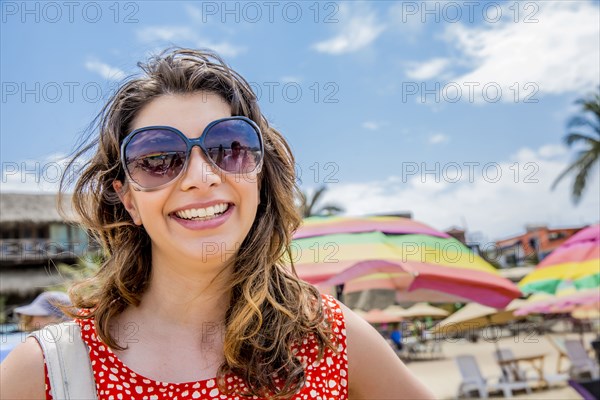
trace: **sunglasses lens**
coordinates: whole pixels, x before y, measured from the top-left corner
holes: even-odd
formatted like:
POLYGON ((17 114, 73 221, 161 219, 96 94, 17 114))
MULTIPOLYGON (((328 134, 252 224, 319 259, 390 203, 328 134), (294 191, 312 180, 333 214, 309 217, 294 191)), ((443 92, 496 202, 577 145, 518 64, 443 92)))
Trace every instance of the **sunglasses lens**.
POLYGON ((184 167, 187 148, 185 141, 175 132, 165 129, 150 129, 138 132, 127 144, 125 150, 125 157, 126 165, 130 178, 139 185, 145 188, 152 188, 160 186, 169 182, 178 177, 184 167))
POLYGON ((241 119, 227 119, 219 122, 211 127, 205 134, 204 144, 206 150, 213 162, 217 165, 224 171, 230 173, 240 174, 253 172, 260 163, 262 156, 262 148, 259 133, 255 127, 245 120, 241 119))

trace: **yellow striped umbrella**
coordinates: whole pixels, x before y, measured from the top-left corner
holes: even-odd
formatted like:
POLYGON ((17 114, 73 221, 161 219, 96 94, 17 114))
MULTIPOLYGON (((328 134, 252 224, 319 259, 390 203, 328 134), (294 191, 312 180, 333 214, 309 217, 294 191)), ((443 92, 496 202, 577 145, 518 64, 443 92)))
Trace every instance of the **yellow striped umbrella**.
POLYGON ((292 261, 298 274, 302 279, 322 287, 328 287, 344 284, 346 292, 378 288, 389 288, 407 294, 419 292, 422 300, 433 301, 447 300, 456 301, 476 301, 491 306, 502 307, 521 294, 513 283, 499 275, 496 269, 457 240, 424 224, 411 219, 396 217, 313 217, 307 219, 295 235, 292 245, 292 261))
POLYGON ((596 224, 578 232, 542 260, 536 268, 518 283, 523 292, 536 294, 545 293, 551 296, 547 299, 542 299, 538 301, 531 301, 517 311, 518 314, 543 313, 554 313, 569 312, 575 306, 598 302, 600 298, 600 224, 596 224))

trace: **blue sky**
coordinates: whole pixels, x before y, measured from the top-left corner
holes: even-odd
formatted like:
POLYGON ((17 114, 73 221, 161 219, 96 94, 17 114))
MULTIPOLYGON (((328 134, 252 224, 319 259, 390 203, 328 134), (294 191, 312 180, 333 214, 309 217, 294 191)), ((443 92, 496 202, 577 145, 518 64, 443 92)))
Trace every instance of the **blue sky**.
POLYGON ((577 111, 574 100, 597 89, 600 79, 600 10, 598 1, 514 2, 312 2, 71 2, 2 2, 1 43, 2 68, 1 131, 2 191, 55 191, 55 172, 117 83, 137 71, 135 63, 169 45, 213 48, 255 87, 264 113, 287 137, 295 153, 304 188, 309 191, 324 183, 330 188, 325 200, 339 202, 351 215, 412 210, 414 217, 439 229, 466 227, 476 239, 493 240, 523 231, 525 223, 572 227, 600 220, 600 191, 596 169, 582 203, 576 207, 569 201, 569 179, 552 192, 549 186, 575 154, 561 145, 567 119, 577 111))

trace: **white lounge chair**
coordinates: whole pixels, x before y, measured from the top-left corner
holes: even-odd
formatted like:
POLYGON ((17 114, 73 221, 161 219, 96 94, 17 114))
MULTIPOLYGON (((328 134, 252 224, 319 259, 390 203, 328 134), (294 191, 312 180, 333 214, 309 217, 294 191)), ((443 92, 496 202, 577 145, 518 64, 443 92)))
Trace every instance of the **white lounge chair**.
POLYGON ((545 335, 545 336, 548 341, 551 345, 553 347, 558 351, 559 355, 557 358, 557 366, 556 371, 559 375, 567 372, 567 368, 561 368, 562 364, 562 360, 564 359, 568 360, 568 356, 564 345, 565 339, 562 337, 555 336, 549 334, 545 335))
MULTIPOLYGON (((502 380, 511 382, 518 381, 524 382, 529 380, 534 381, 539 378, 535 376, 530 376, 530 372, 536 373, 531 370, 526 370, 522 368, 518 368, 505 364, 500 366, 503 374, 502 380)), ((512 359, 515 358, 513 353, 511 349, 507 348, 500 348, 494 352, 494 356, 496 361, 512 359)))
POLYGON ((428 350, 430 354, 430 358, 433 359, 440 359, 444 358, 444 354, 442 348, 442 342, 439 340, 432 339, 429 343, 429 348, 428 350))
POLYGON ((588 374, 592 379, 596 379, 600 378, 600 368, 594 359, 589 356, 580 340, 565 340, 565 348, 571 364, 569 371, 570 377, 576 380, 581 378, 588 374))
MULTIPOLYGON (((514 381, 539 382, 540 378, 537 372, 532 369, 527 369, 511 367, 507 365, 501 365, 501 367, 503 374, 502 380, 514 381)), ((549 374, 544 372, 543 379, 548 386, 553 386, 559 383, 566 383, 569 378, 569 375, 563 373, 549 374)), ((507 348, 500 348, 494 352, 495 359, 498 361, 502 359, 506 360, 515 358, 511 349, 507 348)))
POLYGON ((487 379, 482 375, 478 364, 474 356, 470 355, 458 355, 455 359, 462 377, 462 381, 458 389, 457 398, 464 396, 468 396, 472 391, 477 391, 480 398, 489 398, 489 391, 494 391, 501 390, 506 398, 512 397, 512 391, 525 389, 530 394, 531 389, 527 382, 519 381, 510 382, 500 378, 497 383, 489 383, 487 379))

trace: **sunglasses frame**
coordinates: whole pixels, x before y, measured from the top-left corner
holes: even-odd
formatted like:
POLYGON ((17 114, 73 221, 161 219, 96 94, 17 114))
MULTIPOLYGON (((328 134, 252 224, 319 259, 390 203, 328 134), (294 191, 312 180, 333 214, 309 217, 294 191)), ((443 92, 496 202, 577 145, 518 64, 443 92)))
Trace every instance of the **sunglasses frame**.
POLYGON ((136 191, 140 191, 147 192, 159 190, 170 185, 179 179, 186 173, 188 167, 191 152, 194 146, 198 146, 208 162, 217 170, 223 173, 233 175, 239 175, 252 173, 256 171, 258 173, 261 171, 264 158, 264 147, 262 133, 259 127, 255 122, 248 118, 243 116, 232 116, 215 120, 208 124, 198 138, 191 139, 179 130, 170 126, 150 126, 139 128, 133 131, 126 136, 123 141, 120 148, 120 159, 127 178, 136 191), (155 187, 150 188, 146 188, 142 186, 134 180, 132 178, 127 167, 125 152, 126 147, 137 134, 146 131, 159 129, 168 130, 178 135, 186 143, 186 155, 183 167, 178 175, 170 181, 155 187), (259 141, 260 155, 260 159, 255 168, 251 171, 240 173, 229 172, 221 168, 212 160, 204 146, 206 135, 214 126, 222 122, 232 120, 241 120, 247 123, 256 131, 259 141))

